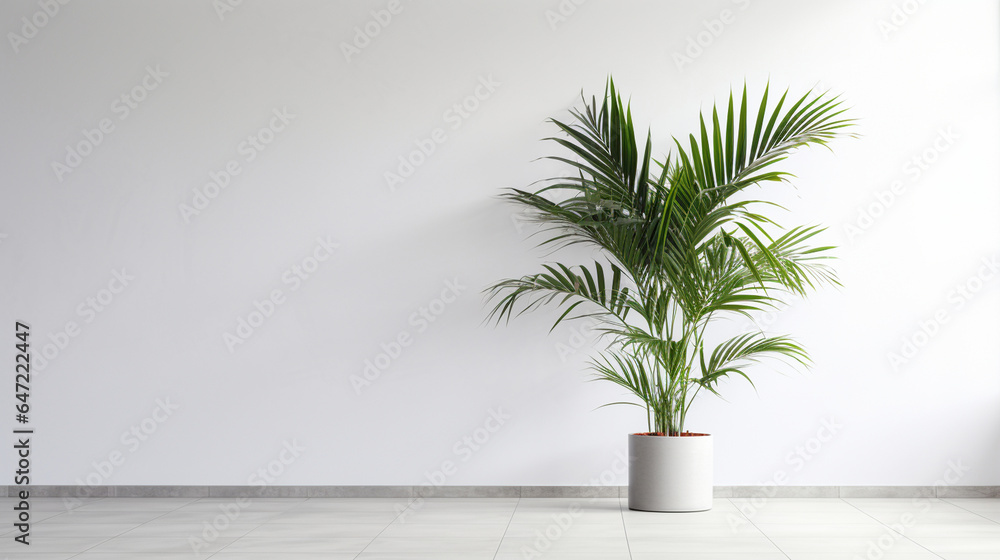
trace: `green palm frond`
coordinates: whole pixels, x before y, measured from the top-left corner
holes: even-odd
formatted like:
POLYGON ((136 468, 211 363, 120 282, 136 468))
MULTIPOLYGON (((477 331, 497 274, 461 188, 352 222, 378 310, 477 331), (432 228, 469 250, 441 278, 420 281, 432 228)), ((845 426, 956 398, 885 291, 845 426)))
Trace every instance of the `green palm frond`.
POLYGON ((701 358, 702 376, 692 380, 702 387, 714 393, 716 392, 715 387, 722 378, 734 375, 741 376, 753 385, 752 381, 744 370, 746 366, 759 361, 765 357, 788 357, 802 365, 809 365, 808 353, 792 339, 786 336, 768 337, 760 333, 747 333, 733 338, 716 346, 707 364, 702 353, 701 358))
POLYGON ((810 92, 793 100, 786 90, 772 107, 766 87, 755 113, 750 108, 746 84, 738 98, 731 91, 726 104, 700 116, 697 133, 673 142, 673 151, 654 161, 650 131, 637 135, 629 106, 609 78, 603 101, 583 99, 583 107, 571 112, 574 122, 551 121, 560 134, 548 139, 566 152, 548 157, 573 171, 551 179, 539 191, 508 190, 503 197, 525 208, 540 227, 541 245, 556 250, 581 243, 599 248, 608 261, 587 266, 545 265, 542 273, 501 281, 487 289, 490 300, 496 300, 488 318, 499 322, 552 303, 562 311, 553 324, 586 317, 599 319, 601 335, 611 337, 611 345, 592 366, 600 378, 627 388, 644 404, 657 431, 680 431, 694 395, 702 388, 714 392, 717 380, 733 374, 749 378, 744 366, 766 356, 786 356, 804 365, 809 360, 804 350, 788 338, 746 334, 717 346, 705 360, 704 330, 717 314, 750 314, 779 305, 784 294, 803 295, 821 285, 839 283, 828 263, 832 247, 809 245, 824 229, 812 225, 785 229, 761 211, 779 206, 763 200, 733 200, 736 195, 750 186, 789 180, 791 175, 775 167, 795 149, 812 145, 825 146, 852 126, 839 98, 810 92))
POLYGON ((490 289, 490 296, 499 298, 489 315, 489 319, 509 321, 518 303, 527 300, 516 315, 519 315, 555 300, 559 301, 558 306, 566 309, 553 325, 552 330, 577 307, 586 303, 591 304, 592 313, 578 315, 570 318, 596 317, 623 322, 628 312, 629 290, 621 285, 622 270, 612 264, 610 278, 601 263, 595 262, 593 271, 584 266, 569 267, 558 263, 554 266, 543 265, 547 272, 499 282, 490 289))

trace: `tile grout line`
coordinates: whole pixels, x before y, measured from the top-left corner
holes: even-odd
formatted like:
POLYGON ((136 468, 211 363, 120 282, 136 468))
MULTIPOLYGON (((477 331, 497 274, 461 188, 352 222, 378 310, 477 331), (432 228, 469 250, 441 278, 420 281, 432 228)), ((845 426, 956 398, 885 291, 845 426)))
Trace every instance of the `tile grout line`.
POLYGON ((773 541, 773 539, 757 526, 750 517, 745 514, 732 500, 736 498, 727 498, 726 500, 734 507, 736 507, 737 511, 757 530, 783 555, 784 555, 786 559, 791 560, 791 556, 787 553, 773 541))
MULTIPOLYGON (((87 549, 86 550, 74 553, 70 556, 69 556, 67 560, 71 560, 72 558, 76 558, 85 553, 87 549)), ((58 516, 69 512, 77 508, 67 508, 66 511, 59 514, 46 519, 51 519, 58 516)), ((94 502, 96 503, 101 501, 107 498, 102 498, 94 502)), ((93 546, 95 546, 107 541, 102 541, 93 546)), ((82 507, 81 505, 77 507, 82 507)), ((65 506, 65 501, 64 504, 65 506)), ((41 520, 44 521, 46 520, 41 520)))
MULTIPOLYGON (((165 516, 179 511, 185 507, 211 498, 194 498, 189 501, 171 510, 167 510, 161 515, 144 522, 140 523, 134 527, 120 534, 112 536, 108 539, 100 542, 82 552, 76 553, 67 560, 70 560, 91 551, 95 547, 105 544, 115 539, 123 537, 127 537, 128 533, 140 528, 144 527, 165 516)), ((218 551, 206 553, 205 560, 208 560, 233 543, 229 543, 218 550, 218 551)), ((251 531, 267 522, 255 523, 254 527, 251 531)), ((235 537, 233 541, 234 542, 243 537, 235 537)), ((97 501, 106 500, 110 498, 103 498, 97 501)), ((135 499, 126 497, 121 499, 135 499)), ((139 499, 152 499, 150 498, 136 498, 139 499)), ((144 538, 142 537, 130 537, 133 538, 144 538)))
MULTIPOLYGON (((71 560, 80 556, 90 551, 99 546, 118 538, 118 536, 113 536, 103 540, 71 556, 66 560, 71 560)), ((166 511, 162 514, 142 523, 130 530, 140 527, 154 520, 171 513, 171 511, 166 511)), ((105 497, 97 501, 96 503, 109 499, 105 497)))
POLYGON ((519 491, 518 501, 515 503, 515 507, 512 512, 499 543, 498 543, 496 552, 494 553, 493 560, 495 560, 499 553, 504 541, 507 532, 512 524, 513 518, 516 514, 522 498, 519 491))
MULTIPOLYGON (((944 557, 929 549, 923 545, 911 539, 901 532, 897 531, 887 524, 874 517, 874 516, 860 509, 859 507, 843 498, 839 499, 843 501, 858 511, 874 520, 891 532, 898 534, 901 538, 913 543, 933 555, 944 560, 944 557)), ((938 498, 925 498, 929 500, 935 500, 938 498)))
MULTIPOLYGON (((994 520, 979 513, 961 506, 952 502, 947 499, 941 498, 937 498, 941 501, 949 504, 968 512, 983 518, 993 523, 1000 524, 1000 521, 994 520)), ((950 499, 956 499, 955 497, 950 499)))
POLYGON ((423 499, 420 497, 409 496, 404 499, 410 500, 406 504, 388 524, 377 534, 370 541, 363 549, 356 554, 355 559, 356 560, 361 557, 364 552, 382 533, 398 520, 401 515, 418 499, 423 499))
POLYGON ((618 503, 620 516, 621 516, 623 525, 623 529, 625 536, 625 540, 630 560, 632 560, 633 556, 631 550, 631 545, 629 541, 627 528, 627 524, 625 521, 625 513, 623 508, 622 499, 619 493, 618 503))
MULTIPOLYGON (((101 541, 79 552, 73 553, 68 559, 76 558, 90 550, 116 537, 111 537, 101 541)), ((78 506, 78 508, 70 508, 65 510, 61 515, 69 513, 72 513, 73 510, 84 506, 78 506)), ((106 497, 102 497, 93 503, 98 503, 107 499, 106 497)), ((53 517, 47 519, 51 519, 59 515, 53 517)))
MULTIPOLYGON (((205 560, 209 560, 224 551, 225 549, 234 544, 241 539, 245 537, 258 528, 263 527, 268 521, 266 520, 253 525, 255 527, 243 535, 234 538, 232 542, 223 546, 216 551, 212 552, 205 556, 205 560)), ((206 500, 216 499, 209 496, 207 497, 199 498, 190 503, 196 503, 203 502, 206 500)), ((237 497, 232 499, 238 499, 237 497)), ((307 499, 304 501, 308 501, 308 497, 307 499)))

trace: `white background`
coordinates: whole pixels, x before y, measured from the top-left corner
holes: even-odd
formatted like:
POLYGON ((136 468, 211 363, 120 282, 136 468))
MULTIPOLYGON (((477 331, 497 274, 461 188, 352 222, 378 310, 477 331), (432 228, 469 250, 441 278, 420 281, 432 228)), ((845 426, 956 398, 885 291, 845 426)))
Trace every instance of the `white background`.
MULTIPOLYGON (((542 312, 497 328, 486 325, 481 289, 499 279, 537 271, 543 261, 590 259, 589 250, 551 256, 537 249, 514 209, 496 199, 503 186, 524 187, 560 169, 535 159, 555 152, 547 117, 566 118, 581 91, 600 95, 609 73, 631 100, 638 128, 651 126, 659 155, 696 128, 698 114, 747 81, 756 101, 766 82, 799 95, 814 87, 843 94, 861 136, 797 154, 785 165, 798 179, 759 193, 788 207, 780 222, 829 226, 822 241, 837 244, 843 289, 825 289, 760 322, 769 332, 795 334, 811 351, 816 367, 801 373, 773 363, 752 368, 758 391, 736 381, 723 387, 728 402, 709 396, 696 403, 688 427, 716 435, 716 485, 754 485, 786 475, 788 485, 929 485, 957 466, 963 485, 1000 485, 1000 277, 980 262, 999 252, 998 8, 995 2, 810 1, 692 2, 406 2, 386 25, 370 23, 387 2, 247 1, 220 15, 210 2, 102 2, 63 5, 30 39, 10 41, 42 7, 36 2, 3 2, 0 17, 7 43, 0 48, 0 169, 0 268, 3 362, 13 371, 13 321, 29 321, 36 351, 52 343, 44 369, 38 360, 32 386, 33 484, 248 484, 257 470, 271 466, 274 485, 421 484, 450 460, 454 472, 433 480, 453 485, 579 485, 611 472, 629 432, 645 430, 644 413, 635 407, 596 408, 624 396, 613 386, 587 382, 586 360, 594 341, 569 324, 547 334, 556 312, 542 312), (231 353, 224 339, 275 288, 285 301, 231 353), (360 395, 350 381, 404 330, 412 341, 360 395), (446 140, 392 191, 385 176, 439 127, 446 140), (296 290, 282 280, 286 270, 311 256, 320 237, 340 245, 296 290), (251 162, 238 148, 283 108, 295 116, 251 162), (180 211, 232 159, 242 170, 195 216, 180 211), (115 128, 68 174, 53 170, 105 118, 115 128), (114 101, 143 83, 148 67, 167 73, 125 117, 114 101), (83 310, 123 268, 133 279, 98 313, 83 310), (461 443, 463 436, 483 436, 491 410, 509 417, 476 451, 461 443), (367 24, 378 34, 348 57, 345 48, 367 24), (465 289, 444 307, 433 301, 455 279, 465 289), (908 339, 921 347, 902 365, 889 362, 908 339), (481 79, 500 83, 484 100, 469 101, 481 79), (458 123, 447 110, 466 101, 476 109, 458 123), (440 314, 424 326, 410 317, 430 305, 440 314), (303 449, 281 465, 285 444, 303 449), (153 415, 159 398, 178 409, 153 415), (60 335, 72 320, 78 336, 60 335), (926 323, 943 311, 944 325, 926 323), (900 182, 892 201, 883 193, 900 182), (953 291, 968 283, 969 298, 953 291)), ((0 398, 5 425, 14 426, 12 386, 0 398)), ((12 453, 3 453, 0 470, 13 472, 12 453)))

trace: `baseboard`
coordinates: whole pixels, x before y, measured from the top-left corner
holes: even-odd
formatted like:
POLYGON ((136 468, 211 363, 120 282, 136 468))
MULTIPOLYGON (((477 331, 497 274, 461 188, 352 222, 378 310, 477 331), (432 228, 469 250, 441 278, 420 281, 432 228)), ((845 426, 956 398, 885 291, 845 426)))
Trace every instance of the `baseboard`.
MULTIPOLYGON (((27 489, 32 497, 93 497, 234 498, 526 498, 612 498, 627 497, 627 486, 337 486, 271 486, 265 487, 245 486, 8 486, 7 495, 15 498, 19 492, 27 489)), ((716 498, 995 498, 1000 498, 1000 486, 716 486, 714 492, 716 498)))

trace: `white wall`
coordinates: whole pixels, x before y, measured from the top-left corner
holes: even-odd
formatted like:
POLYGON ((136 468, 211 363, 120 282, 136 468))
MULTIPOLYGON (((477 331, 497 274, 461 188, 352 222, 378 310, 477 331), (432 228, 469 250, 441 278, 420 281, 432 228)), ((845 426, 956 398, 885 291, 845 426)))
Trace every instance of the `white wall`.
MULTIPOLYGON (((32 37, 0 47, 3 187, 0 207, 3 363, 13 364, 13 321, 29 321, 35 350, 60 340, 33 378, 34 478, 36 484, 248 484, 257 469, 272 466, 276 485, 420 484, 448 461, 456 468, 436 482, 459 485, 577 485, 611 474, 628 432, 645 428, 639 408, 595 408, 622 396, 613 386, 586 382, 586 350, 594 343, 568 325, 546 335, 554 313, 540 313, 499 329, 485 326, 481 289, 497 279, 534 271, 544 259, 511 209, 495 199, 502 186, 525 186, 556 169, 532 160, 554 150, 537 139, 554 132, 544 119, 565 115, 581 90, 599 94, 609 72, 632 98, 638 123, 650 123, 662 151, 669 137, 693 131, 698 112, 746 80, 758 95, 766 80, 799 93, 816 86, 843 92, 863 137, 800 153, 787 163, 799 188, 769 187, 765 195, 789 207, 784 223, 827 223, 826 241, 840 245, 842 289, 827 289, 761 322, 769 331, 794 333, 811 349, 816 368, 801 374, 770 364, 754 368, 759 394, 740 382, 726 387, 727 402, 707 396, 691 414, 690 427, 717 434, 717 485, 759 484, 778 477, 789 484, 931 484, 960 464, 961 484, 1000 484, 999 276, 979 263, 998 255, 998 20, 996 2, 841 1, 659 2, 438 2, 405 3, 372 41, 347 61, 343 48, 388 2, 246 1, 220 17, 210 2, 94 2, 63 5, 32 37), (285 298, 249 339, 230 350, 223 339, 275 289, 285 298), (404 331, 411 342, 371 385, 356 393, 350 380, 404 331), (441 144, 393 191, 384 176, 437 129, 441 144), (231 160, 240 172, 195 216, 180 211, 231 160), (109 133, 70 173, 52 169, 104 119, 109 133), (296 286, 286 274, 316 251, 319 238, 339 247, 296 286), (492 410, 510 418, 476 451, 458 442, 488 425, 492 410), (240 145, 271 124, 280 129, 260 153, 240 145), (889 363, 907 337, 922 345, 902 368, 889 363), (707 28, 720 32, 682 65, 677 59, 707 28), (448 111, 478 91, 483 99, 466 119, 448 111), (917 333, 937 313, 946 320, 929 338, 917 333), (453 303, 436 302, 450 281, 461 284, 453 303), (119 97, 135 89, 142 101, 126 111, 119 97), (437 315, 426 324, 413 315, 430 306, 437 315), (123 270, 132 278, 123 289, 112 277, 123 270), (967 298, 952 291, 962 283, 976 291, 967 298), (177 409, 154 413, 159 398, 177 409), (831 439, 822 430, 825 421, 838 425, 831 439), (912 158, 935 159, 922 170, 912 158), (286 109, 288 125, 271 117, 286 109)), ((17 35, 42 4, 21 1, 0 4, 0 30, 17 35)), ((13 426, 11 387, 1 400, 13 426)), ((11 454, 3 453, 0 471, 13 471, 11 454)))

